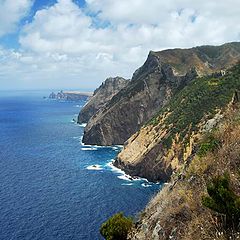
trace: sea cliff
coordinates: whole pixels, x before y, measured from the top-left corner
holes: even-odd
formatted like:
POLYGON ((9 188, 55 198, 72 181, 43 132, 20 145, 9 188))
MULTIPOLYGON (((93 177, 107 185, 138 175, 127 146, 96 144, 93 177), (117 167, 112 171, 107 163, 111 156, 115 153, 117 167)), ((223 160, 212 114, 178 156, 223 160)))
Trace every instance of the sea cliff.
MULTIPOLYGON (((238 140, 240 135, 240 108, 239 104, 240 96, 240 43, 230 43, 220 46, 205 46, 188 49, 176 49, 157 52, 150 52, 146 61, 133 75, 132 79, 90 118, 84 133, 83 142, 89 144, 107 145, 124 144, 123 148, 116 158, 114 165, 132 176, 146 177, 149 181, 165 183, 163 188, 149 203, 140 215, 128 235, 128 239, 141 240, 176 239, 239 239, 239 219, 238 225, 233 227, 223 219, 229 217, 229 212, 216 207, 214 200, 210 198, 214 183, 218 188, 219 181, 223 181, 225 190, 231 193, 234 202, 229 204, 240 210, 238 203, 240 194, 239 171, 239 163, 240 145, 238 140), (209 201, 203 205, 204 196, 209 201)), ((231 201, 217 192, 215 196, 226 207, 225 201, 231 201)))
POLYGON ((205 46, 188 49, 173 49, 156 52, 151 51, 148 56, 146 61, 143 66, 136 70, 130 82, 111 98, 104 107, 99 109, 91 118, 88 123, 84 133, 83 142, 87 144, 107 145, 122 144, 127 140, 135 133, 162 108, 182 89, 198 76, 203 76, 210 75, 216 72, 222 72, 224 75, 224 71, 236 63, 240 58, 240 43, 230 43, 220 46, 205 46))
POLYGON ((191 161, 192 156, 196 151, 196 143, 203 132, 212 128, 215 124, 221 120, 223 110, 230 101, 236 89, 240 89, 240 65, 238 64, 232 69, 227 71, 226 75, 217 77, 211 76, 198 78, 193 81, 181 91, 153 118, 127 141, 123 149, 118 155, 114 165, 124 170, 129 174, 144 177, 152 181, 166 181, 170 179, 172 173, 180 171, 187 164, 191 161))
MULTIPOLYGON (((187 167, 180 170, 172 175, 168 183, 164 185, 163 189, 153 198, 141 213, 140 217, 130 232, 128 238, 134 240, 163 240, 172 239, 179 240, 202 239, 220 239, 224 240, 231 239, 238 239, 240 235, 240 230, 239 225, 232 226, 231 220, 226 220, 229 214, 225 211, 219 212, 218 208, 221 201, 226 207, 228 201, 221 193, 222 190, 226 195, 228 190, 232 195, 228 195, 229 199, 233 196, 239 199, 240 194, 239 165, 240 144, 238 140, 240 135, 240 127, 239 116, 240 112, 239 103, 233 105, 230 103, 223 113, 223 117, 215 127, 209 132, 205 132, 198 141, 198 150, 192 157, 187 167), (212 192, 220 200, 216 208, 205 207, 211 205, 204 203, 203 199, 213 199, 206 196, 211 193, 213 184, 219 184, 224 179, 226 185, 222 186, 220 192, 212 192)), ((237 209, 231 217, 238 214, 237 209)))
POLYGON ((128 84, 127 80, 121 77, 116 77, 114 78, 110 77, 105 80, 101 85, 101 86, 94 91, 93 95, 87 103, 81 110, 78 116, 78 123, 87 123, 90 119, 90 118, 96 114, 98 110, 104 108, 104 107, 111 99, 117 93, 128 84))

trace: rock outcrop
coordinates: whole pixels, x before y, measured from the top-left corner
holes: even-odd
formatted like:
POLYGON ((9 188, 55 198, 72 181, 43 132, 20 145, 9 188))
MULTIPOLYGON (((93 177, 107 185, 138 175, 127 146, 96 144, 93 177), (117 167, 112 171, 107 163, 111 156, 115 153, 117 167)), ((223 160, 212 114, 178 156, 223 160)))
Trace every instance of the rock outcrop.
POLYGON ((190 82, 195 79, 197 75, 201 76, 211 74, 215 72, 219 72, 228 68, 237 62, 240 58, 240 43, 230 43, 218 47, 212 46, 205 46, 188 49, 180 49, 166 50, 158 52, 150 52, 146 61, 143 66, 138 69, 133 75, 132 79, 129 84, 112 97, 112 99, 91 118, 86 126, 84 135, 83 142, 87 144, 107 145, 122 144, 133 134, 137 131, 163 107, 168 103, 170 99, 190 82))
MULTIPOLYGON (((212 180, 218 176, 223 176, 227 173, 231 176, 230 187, 239 197, 240 191, 239 171, 240 159, 240 142, 235 139, 239 139, 240 134, 239 111, 239 105, 235 106, 234 110, 229 110, 223 115, 225 116, 210 137, 221 144, 221 148, 216 147, 205 152, 205 155, 200 157, 197 153, 193 158, 187 169, 183 169, 172 176, 171 180, 168 184, 164 185, 160 192, 150 201, 146 208, 142 211, 139 219, 129 235, 128 239, 137 240, 164 240, 173 239, 177 240, 204 239, 238 239, 240 235, 240 231, 239 226, 232 229, 226 229, 226 214, 218 213, 204 206, 202 200, 204 196, 207 196, 207 188, 212 180)), ((208 135, 201 139, 202 145, 209 139, 208 135)), ((222 197, 221 199, 223 202, 226 198, 222 197)), ((224 191, 222 186, 221 193, 224 191)))
POLYGON ((104 81, 100 87, 95 90, 93 95, 87 103, 82 109, 78 117, 78 123, 87 123, 92 116, 100 109, 104 107, 110 99, 129 83, 128 82, 127 80, 121 77, 117 77, 113 78, 110 77, 104 81))
POLYGON ((57 93, 52 92, 49 96, 49 99, 66 100, 72 101, 87 100, 92 96, 92 93, 85 92, 71 91, 61 91, 57 93))
POLYGON ((236 89, 240 89, 240 64, 238 64, 228 71, 225 76, 214 77, 210 76, 196 79, 189 84, 175 96, 171 100, 169 104, 159 112, 160 113, 144 126, 127 141, 123 149, 118 155, 114 165, 122 169, 127 173, 133 176, 139 176, 144 177, 152 181, 165 181, 169 180, 173 172, 177 172, 184 168, 189 164, 196 149, 196 143, 202 133, 209 132, 223 117, 221 111, 229 106, 229 102, 233 102, 233 93, 236 99, 236 89))

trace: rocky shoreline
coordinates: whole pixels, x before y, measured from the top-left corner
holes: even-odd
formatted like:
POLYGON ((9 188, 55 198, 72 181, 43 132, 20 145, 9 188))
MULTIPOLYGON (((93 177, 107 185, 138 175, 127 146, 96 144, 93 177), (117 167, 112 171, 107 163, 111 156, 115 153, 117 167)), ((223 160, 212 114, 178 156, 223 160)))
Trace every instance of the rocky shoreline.
MULTIPOLYGON (((84 130, 83 143, 90 145, 98 145, 103 146, 120 145, 124 144, 124 147, 115 160, 114 165, 132 176, 137 176, 146 178, 151 181, 168 181, 173 173, 177 171, 181 168, 183 162, 188 160, 192 153, 194 147, 194 143, 198 136, 190 132, 184 138, 188 138, 189 146, 183 149, 177 135, 171 139, 171 143, 167 143, 169 140, 168 136, 171 132, 167 125, 171 126, 173 124, 172 120, 167 120, 174 108, 169 111, 166 109, 185 87, 190 85, 196 79, 200 79, 201 76, 208 76, 221 78, 226 69, 235 64, 240 58, 240 43, 229 43, 218 47, 212 46, 205 46, 188 49, 178 49, 166 50, 159 52, 150 52, 146 61, 143 66, 136 70, 131 80, 127 81, 118 77, 107 80, 95 91, 93 96, 80 113, 78 122, 82 123, 83 116, 87 116, 88 122, 84 130), (217 54, 214 56, 209 53, 214 50, 217 54), (161 118, 153 118, 159 113, 161 118), (170 145, 167 150, 163 145, 170 145), (153 124, 147 124, 151 120, 153 124)), ((175 101, 185 101, 183 98, 175 101)), ((204 119, 202 123, 208 119, 204 119)))
MULTIPOLYGON (((218 47, 212 46, 205 46, 189 49, 176 49, 159 52, 151 52, 143 66, 136 71, 130 81, 114 95, 90 117, 84 132, 83 143, 91 145, 109 146, 123 143, 123 147, 111 165, 124 173, 123 178, 131 181, 139 178, 144 178, 148 181, 165 183, 160 192, 152 199, 141 213, 128 234, 128 239, 140 240, 147 239, 206 239, 210 239, 214 236, 227 236, 220 239, 237 239, 240 231, 225 232, 223 225, 218 225, 212 221, 213 217, 218 222, 222 222, 218 214, 203 206, 203 197, 209 189, 208 182, 218 176, 223 176, 227 173, 232 176, 231 184, 239 197, 239 177, 239 147, 235 138, 240 134, 239 119, 240 59, 240 43, 229 43, 218 47)), ((96 165, 89 168, 98 169, 96 165)))

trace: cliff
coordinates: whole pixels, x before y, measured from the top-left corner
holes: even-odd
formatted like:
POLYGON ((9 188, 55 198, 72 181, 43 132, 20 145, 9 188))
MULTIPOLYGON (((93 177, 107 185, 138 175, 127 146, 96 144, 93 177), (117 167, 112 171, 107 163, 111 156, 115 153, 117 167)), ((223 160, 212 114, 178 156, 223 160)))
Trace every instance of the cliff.
MULTIPOLYGON (((129 235, 128 239, 137 240, 163 240, 172 239, 176 240, 203 239, 217 239, 221 240, 234 239, 238 239, 240 235, 240 228, 239 224, 232 227, 231 222, 226 220, 227 216, 225 210, 221 213, 208 208, 203 203, 203 198, 207 196, 211 192, 212 188, 213 179, 218 179, 226 174, 230 175, 229 188, 225 181, 225 187, 221 186, 221 191, 219 191, 217 197, 225 204, 233 195, 225 195, 232 191, 239 197, 240 195, 239 167, 240 163, 240 143, 238 139, 240 138, 240 127, 239 116, 240 112, 239 105, 233 109, 227 109, 224 113, 224 117, 216 127, 209 133, 205 133, 199 140, 198 145, 199 147, 188 167, 173 175, 170 182, 162 187, 164 188, 155 196, 141 213, 140 217, 129 235)), ((234 214, 239 214, 235 210, 234 214)))
POLYGON ((129 139, 126 143, 122 151, 118 155, 114 165, 124 170, 129 174, 144 177, 152 181, 165 181, 169 180, 172 174, 179 171, 187 166, 196 150, 196 143, 203 132, 209 130, 220 121, 222 117, 222 111, 230 101, 235 90, 240 88, 240 64, 237 64, 224 75, 216 77, 215 75, 195 79, 177 94, 172 99, 159 113, 129 139))
POLYGON ((78 117, 78 123, 87 123, 92 116, 100 109, 104 107, 107 103, 109 101, 110 101, 113 96, 119 92, 122 88, 126 86, 128 82, 126 79, 120 77, 117 77, 113 78, 109 78, 104 81, 100 87, 95 90, 93 95, 87 103, 82 109, 78 117))
POLYGON ((83 140, 84 143, 88 144, 107 145, 122 144, 136 132, 163 107, 168 103, 171 98, 198 76, 208 75, 228 68, 237 62, 240 58, 240 43, 230 43, 219 46, 205 46, 188 49, 178 49, 166 50, 158 52, 150 52, 146 61, 143 66, 136 70, 129 84, 112 97, 110 101, 93 116, 89 121, 85 129, 83 140))
POLYGON ((71 91, 61 91, 57 93, 52 92, 49 96, 50 99, 67 100, 72 101, 84 100, 88 100, 92 95, 92 93, 85 92, 71 91))

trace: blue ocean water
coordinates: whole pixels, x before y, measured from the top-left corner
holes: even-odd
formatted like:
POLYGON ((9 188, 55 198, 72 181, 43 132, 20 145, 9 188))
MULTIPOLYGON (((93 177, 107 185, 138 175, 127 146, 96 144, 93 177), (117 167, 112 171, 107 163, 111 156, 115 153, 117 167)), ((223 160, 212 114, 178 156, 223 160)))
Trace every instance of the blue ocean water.
POLYGON ((49 93, 25 91, 27 92, 0 92, 0 239, 6 240, 11 239, 26 239, 50 240, 55 239, 88 240, 102 239, 99 233, 100 224, 116 212, 122 211, 127 215, 133 215, 142 210, 154 193, 159 189, 160 185, 147 183, 142 180, 138 181, 128 181, 122 174, 108 164, 117 155, 118 148, 104 148, 84 146, 80 143, 84 128, 78 125, 72 121, 77 115, 84 102, 64 102, 49 100, 41 97, 49 93), (97 169, 91 166, 97 164, 97 169))

